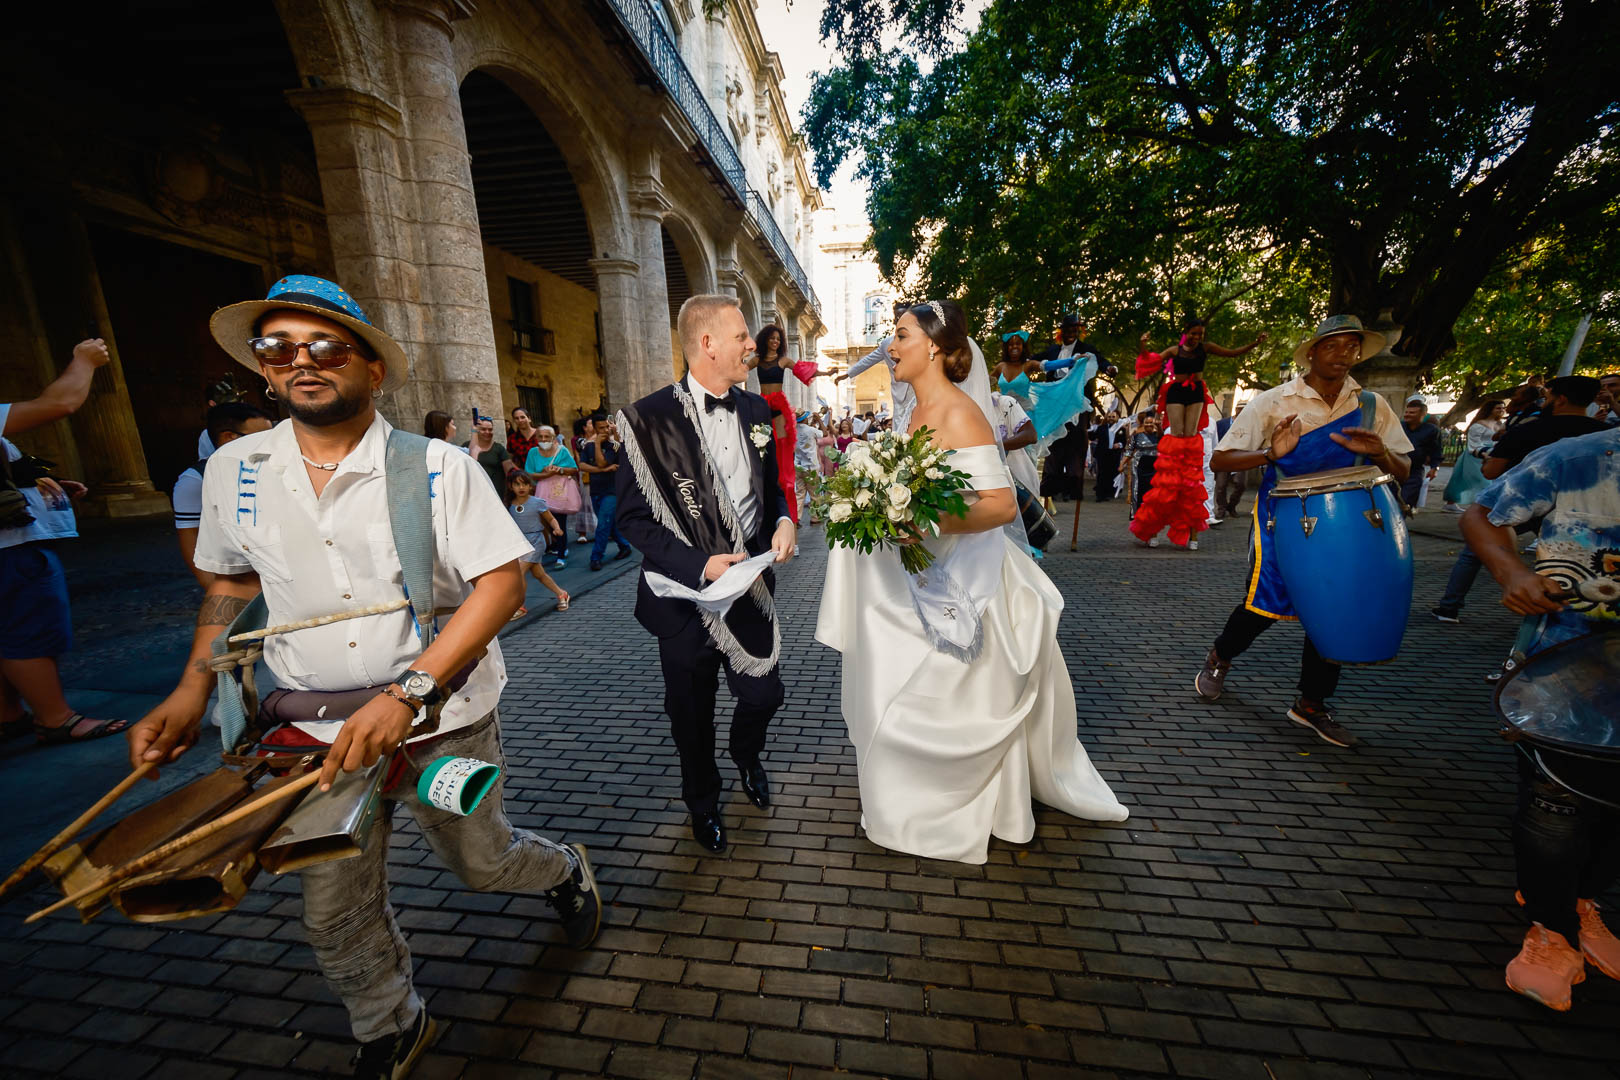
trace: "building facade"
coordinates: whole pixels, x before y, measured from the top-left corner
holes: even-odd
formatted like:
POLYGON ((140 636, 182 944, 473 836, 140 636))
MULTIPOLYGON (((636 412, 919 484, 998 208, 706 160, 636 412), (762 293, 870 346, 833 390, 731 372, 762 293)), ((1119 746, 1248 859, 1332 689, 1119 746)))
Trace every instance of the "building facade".
POLYGON ((780 91, 781 62, 762 42, 751 0, 276 0, 231 4, 170 0, 158 10, 32 8, 5 78, 11 106, 2 122, 13 157, 0 214, 5 280, 0 296, 0 400, 27 398, 56 374, 77 339, 106 336, 115 355, 78 415, 28 437, 29 447, 91 484, 95 510, 116 515, 161 510, 167 485, 193 460, 208 386, 228 372, 258 401, 262 381, 231 362, 207 335, 213 308, 259 295, 283 273, 314 273, 338 279, 404 347, 412 366, 407 387, 381 404, 391 421, 418 431, 426 410, 448 409, 467 433, 472 410, 504 414, 519 403, 559 426, 649 392, 682 371, 672 318, 687 295, 715 291, 735 294, 751 327, 779 321, 795 355, 815 356, 824 325, 806 267, 815 249, 810 221, 820 203, 780 91), (129 64, 131 41, 153 62, 129 64))
MULTIPOLYGON (((864 220, 840 220, 838 210, 826 209, 819 215, 816 276, 825 305, 824 314, 828 330, 821 343, 822 356, 842 370, 866 355, 892 332, 894 292, 882 278, 874 259, 865 247, 871 229, 864 220)), ((847 406, 862 414, 893 403, 887 365, 877 365, 851 380, 838 385, 838 411, 847 406)))

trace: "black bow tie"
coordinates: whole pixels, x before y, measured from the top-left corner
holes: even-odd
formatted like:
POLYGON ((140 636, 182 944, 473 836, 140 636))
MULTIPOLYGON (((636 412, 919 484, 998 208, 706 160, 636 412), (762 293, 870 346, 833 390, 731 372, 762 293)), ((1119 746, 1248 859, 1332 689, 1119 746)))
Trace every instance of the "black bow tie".
POLYGON ((717 409, 723 409, 734 412, 736 411, 736 398, 730 391, 723 397, 708 396, 705 405, 705 413, 711 413, 717 409))

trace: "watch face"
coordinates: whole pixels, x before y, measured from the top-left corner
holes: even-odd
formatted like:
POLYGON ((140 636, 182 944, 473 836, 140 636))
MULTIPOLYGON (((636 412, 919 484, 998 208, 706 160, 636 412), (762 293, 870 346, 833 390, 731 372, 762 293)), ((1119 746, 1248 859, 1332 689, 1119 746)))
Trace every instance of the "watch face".
POLYGON ((435 686, 435 682, 431 676, 424 673, 410 673, 401 684, 405 692, 411 697, 420 697, 432 691, 435 686))

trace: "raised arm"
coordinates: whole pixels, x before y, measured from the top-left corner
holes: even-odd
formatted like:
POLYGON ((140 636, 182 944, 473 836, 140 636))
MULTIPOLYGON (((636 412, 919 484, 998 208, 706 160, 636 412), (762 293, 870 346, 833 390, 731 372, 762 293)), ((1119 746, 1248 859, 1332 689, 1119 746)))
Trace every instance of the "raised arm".
POLYGON ((1204 347, 1209 354, 1222 357, 1234 357, 1244 355, 1252 351, 1267 340, 1269 335, 1265 332, 1260 332, 1254 341, 1245 346, 1234 349, 1209 342, 1205 342, 1204 347))
POLYGON ((841 382, 847 379, 855 377, 879 363, 888 360, 888 343, 889 339, 885 339, 878 347, 851 365, 847 371, 835 376, 835 382, 841 382))
POLYGON ((5 416, 1 435, 16 435, 66 417, 82 406, 87 397, 95 370, 110 361, 110 355, 102 338, 86 339, 76 345, 67 368, 34 399, 13 403, 5 416))

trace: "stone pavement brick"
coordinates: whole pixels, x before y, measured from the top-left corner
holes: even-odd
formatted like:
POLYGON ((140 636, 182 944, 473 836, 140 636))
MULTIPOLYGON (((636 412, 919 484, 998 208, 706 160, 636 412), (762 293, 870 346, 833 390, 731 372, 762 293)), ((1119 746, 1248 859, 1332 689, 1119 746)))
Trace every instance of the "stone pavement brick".
MULTIPOLYGON (((1483 602, 1460 632, 1414 617, 1401 658, 1381 668, 1346 669, 1337 707, 1364 744, 1341 752, 1282 719, 1296 675, 1298 628, 1277 626, 1234 666, 1223 701, 1212 707, 1190 695, 1191 667, 1234 603, 1245 566, 1243 532, 1217 528, 1194 554, 1129 546, 1119 505, 1084 505, 1079 554, 1055 546, 1042 565, 1070 601, 1059 627, 1088 753, 1133 812, 1125 824, 1084 823, 1037 806, 1035 839, 1023 846, 993 840, 985 866, 958 866, 880 850, 863 837, 853 754, 838 715, 838 658, 812 641, 822 553, 813 531, 779 581, 788 698, 764 755, 778 795, 769 815, 751 808, 731 784, 721 803, 735 843, 721 858, 699 851, 687 835, 653 643, 632 619, 633 576, 608 582, 575 605, 615 652, 605 663, 579 625, 546 617, 502 639, 511 679, 503 705, 508 811, 520 825, 589 844, 608 905, 595 949, 569 951, 540 898, 466 892, 438 863, 415 826, 396 816, 392 899, 415 952, 419 986, 446 1030, 418 1077, 675 1076, 759 1080, 845 1075, 1033 1080, 1096 1076, 1393 1080, 1427 1072, 1576 1080, 1611 1072, 1620 986, 1597 977, 1578 988, 1576 1010, 1560 1017, 1503 990, 1500 971, 1521 937, 1507 822, 1514 788, 1512 750, 1489 739, 1489 691, 1478 677, 1512 638, 1512 617, 1483 602)), ((304 946, 296 881, 264 877, 234 913, 163 927, 58 918, 25 929, 13 921, 0 951, 0 1072, 21 1075, 125 1075, 222 1080, 342 1073, 350 1048, 345 1019, 304 946)), ((1451 566, 1447 543, 1418 536, 1415 615, 1421 616, 1451 566)), ((44 892, 0 908, 14 917, 44 892)))

